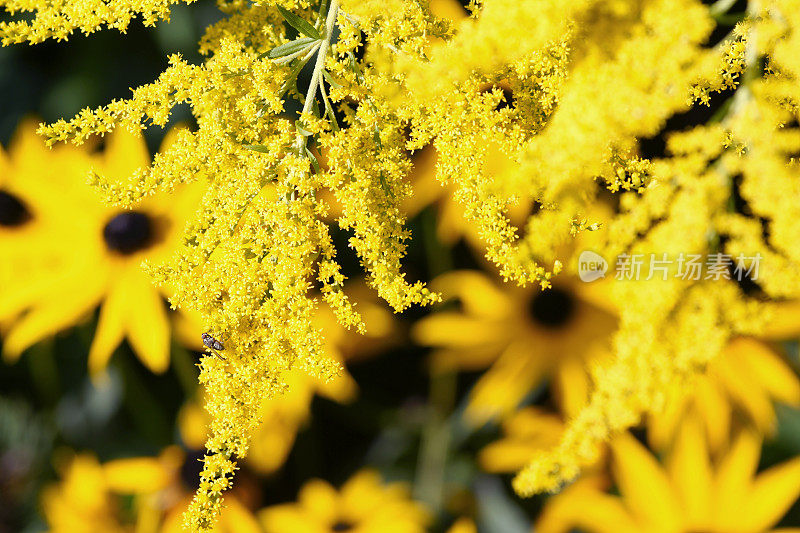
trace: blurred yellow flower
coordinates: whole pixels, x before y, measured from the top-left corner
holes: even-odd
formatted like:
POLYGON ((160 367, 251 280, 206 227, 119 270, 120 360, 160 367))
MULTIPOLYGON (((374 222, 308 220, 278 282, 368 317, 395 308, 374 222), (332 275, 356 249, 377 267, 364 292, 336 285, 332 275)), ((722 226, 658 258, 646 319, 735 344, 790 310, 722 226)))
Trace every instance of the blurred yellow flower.
POLYGON ((678 387, 669 390, 669 398, 663 411, 652 413, 648 420, 648 437, 650 445, 659 450, 665 449, 670 445, 681 422, 690 410, 696 412, 704 425, 709 447, 714 452, 721 450, 725 443, 731 427, 734 411, 739 411, 752 421, 761 434, 769 435, 774 431, 776 422, 773 402, 780 402, 794 406, 800 406, 800 379, 777 351, 766 342, 750 337, 739 337, 731 340, 721 354, 710 363, 707 372, 696 377, 690 390, 678 387))
MULTIPOLYGON (((162 292, 155 289, 140 267, 143 260, 161 261, 180 244, 184 222, 196 208, 199 197, 192 187, 180 187, 173 193, 150 196, 133 210, 125 211, 105 205, 95 191, 86 184, 87 175, 94 167, 115 178, 126 177, 151 163, 144 140, 121 129, 109 135, 101 154, 92 154, 85 148, 60 147, 51 152, 35 134, 33 122, 21 126, 12 145, 0 189, 0 201, 9 218, 20 217, 18 204, 23 206, 30 220, 2 226, 0 245, 3 255, 13 255, 13 272, 0 275, 4 285, 0 297, 0 322, 18 317, 7 332, 3 346, 5 359, 13 361, 28 347, 46 337, 77 323, 102 302, 100 317, 89 355, 89 367, 93 374, 103 369, 117 346, 126 338, 142 362, 154 372, 162 372, 168 367, 170 326, 162 292)), ((174 130, 165 141, 166 146, 175 135, 174 130)))
POLYGON ((697 417, 689 416, 681 425, 675 443, 662 464, 630 434, 623 434, 612 441, 613 477, 619 496, 610 494, 598 477, 583 478, 548 501, 536 525, 536 531, 542 533, 568 532, 578 528, 589 533, 623 533, 628 532, 677 533, 686 532, 753 533, 767 531, 798 531, 785 529, 770 530, 800 496, 800 458, 794 458, 757 474, 762 436, 750 429, 743 429, 733 440, 723 457, 717 463, 713 463, 702 426, 697 417))
POLYGON ((603 344, 615 327, 615 317, 603 292, 604 283, 583 284, 565 277, 558 280, 552 288, 544 291, 500 285, 478 271, 456 271, 439 276, 430 286, 447 298, 460 300, 460 310, 442 310, 419 321, 412 330, 412 336, 420 344, 434 347, 432 362, 434 372, 460 369, 475 370, 490 367, 475 386, 465 415, 472 423, 480 424, 497 417, 509 415, 544 378, 552 377, 563 411, 570 413, 585 402, 585 392, 589 384, 585 365, 596 347, 603 344))
POLYGON ((475 524, 471 519, 465 518, 460 518, 448 529, 447 533, 477 533, 477 528, 475 524))
POLYGON ((563 421, 560 416, 535 406, 529 406, 521 409, 502 421, 503 437, 482 449, 478 457, 479 463, 484 470, 495 473, 515 472, 525 466, 529 461, 534 452, 550 448, 556 445, 561 437, 564 427, 563 421))
POLYGON ((24 287, 27 280, 35 276, 55 278, 67 267, 67 259, 71 256, 70 243, 73 236, 65 222, 65 216, 80 215, 80 208, 75 208, 75 213, 71 213, 75 184, 84 180, 91 164, 85 150, 61 146, 49 151, 34 133, 35 125, 30 119, 19 126, 6 153, 0 145, 0 252, 3 258, 0 265, 0 323, 7 323, 21 311, 15 306, 9 304, 9 294, 24 287))
MULTIPOLYGON (((148 533, 153 532, 180 533, 180 516, 190 499, 191 492, 182 484, 180 473, 186 459, 185 454, 176 446, 167 447, 158 457, 140 457, 112 460, 101 464, 92 454, 79 454, 58 463, 61 480, 44 489, 41 495, 41 507, 49 529, 54 533, 125 532, 148 533)), ((228 498, 217 529, 221 532, 254 533, 262 531, 254 517, 234 496, 228 498)))
POLYGON ((267 533, 326 533, 341 532, 364 533, 405 533, 424 532, 430 516, 420 504, 411 500, 408 488, 401 483, 383 484, 378 474, 370 470, 362 470, 356 474, 338 491, 323 480, 311 480, 302 487, 296 503, 283 504, 269 507, 259 512, 259 518, 267 533))

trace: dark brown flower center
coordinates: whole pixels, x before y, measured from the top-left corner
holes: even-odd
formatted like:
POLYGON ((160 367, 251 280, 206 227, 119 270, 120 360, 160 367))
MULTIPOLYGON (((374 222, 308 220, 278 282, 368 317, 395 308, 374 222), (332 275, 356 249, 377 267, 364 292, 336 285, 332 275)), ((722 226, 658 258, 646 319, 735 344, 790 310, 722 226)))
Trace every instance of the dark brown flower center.
POLYGON ((344 520, 339 520, 331 526, 331 531, 340 532, 349 531, 355 527, 354 523, 344 520))
POLYGON ((134 211, 126 211, 116 215, 107 223, 103 230, 103 236, 109 249, 122 254, 130 254, 143 249, 151 244, 154 236, 153 221, 148 215, 134 211))
POLYGON ((0 191, 0 226, 11 227, 19 226, 31 219, 31 214, 26 207, 22 200, 10 193, 5 191, 0 191))
POLYGON ((567 324, 572 317, 575 311, 575 300, 573 295, 569 292, 556 287, 553 287, 535 294, 530 303, 530 312, 533 319, 538 323, 548 328, 558 328, 567 324))

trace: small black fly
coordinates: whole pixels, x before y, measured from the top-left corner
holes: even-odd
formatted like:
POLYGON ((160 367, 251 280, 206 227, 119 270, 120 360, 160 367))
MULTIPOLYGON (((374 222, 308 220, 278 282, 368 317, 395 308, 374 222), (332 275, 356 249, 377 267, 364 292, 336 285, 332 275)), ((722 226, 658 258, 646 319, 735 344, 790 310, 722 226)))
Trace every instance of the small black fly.
POLYGON ((221 359, 225 359, 218 351, 224 350, 224 346, 222 342, 218 340, 206 332, 201 334, 202 341, 204 345, 212 351, 215 355, 221 359))

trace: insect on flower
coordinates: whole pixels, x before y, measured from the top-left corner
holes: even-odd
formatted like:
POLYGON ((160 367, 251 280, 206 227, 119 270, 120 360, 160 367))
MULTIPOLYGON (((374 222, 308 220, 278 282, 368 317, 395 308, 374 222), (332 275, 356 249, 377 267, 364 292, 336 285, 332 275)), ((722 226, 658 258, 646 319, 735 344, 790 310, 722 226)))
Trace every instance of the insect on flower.
POLYGON ((212 351, 215 355, 221 359, 225 360, 225 357, 221 355, 218 351, 224 350, 224 346, 222 342, 218 340, 205 331, 201 336, 203 344, 212 351))

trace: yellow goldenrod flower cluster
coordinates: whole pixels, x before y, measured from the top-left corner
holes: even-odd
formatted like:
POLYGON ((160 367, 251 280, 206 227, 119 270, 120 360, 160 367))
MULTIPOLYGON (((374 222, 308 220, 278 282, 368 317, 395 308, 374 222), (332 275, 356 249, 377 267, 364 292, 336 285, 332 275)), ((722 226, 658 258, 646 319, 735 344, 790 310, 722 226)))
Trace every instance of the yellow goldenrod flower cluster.
MULTIPOLYGON (((199 314, 217 352, 202 359, 200 377, 211 419, 201 483, 185 522, 193 530, 210 530, 222 507, 222 499, 259 423, 264 400, 282 393, 297 370, 326 381, 343 371, 325 352, 324 332, 315 321, 320 305, 328 306, 340 326, 364 333, 365 325, 347 290, 328 221, 335 202, 335 223, 347 233, 370 287, 396 311, 438 302, 441 296, 403 273, 403 260, 410 235, 404 210, 413 200, 411 151, 436 150, 436 180, 449 191, 500 277, 521 287, 510 299, 480 275, 454 272, 436 281, 447 298, 461 296, 465 312, 432 316, 414 330, 419 341, 439 348, 439 365, 492 366, 471 400, 469 414, 478 422, 509 413, 545 375, 589 384, 587 398, 566 400, 568 417, 556 447, 536 451, 513 483, 521 495, 558 489, 601 455, 606 443, 694 384, 736 338, 761 334, 777 301, 800 297, 800 190, 797 179, 800 144, 800 3, 796 0, 749 0, 746 17, 719 42, 711 42, 717 11, 699 0, 489 0, 471 3, 469 16, 451 16, 435 2, 331 0, 217 1, 225 17, 209 27, 198 45, 205 61, 193 65, 177 54, 156 81, 133 89, 131 97, 39 128, 50 144, 65 140, 78 145, 121 128, 135 135, 150 126, 166 127, 176 104, 188 104, 197 123, 122 183, 96 171, 91 180, 111 204, 136 209, 158 195, 191 185, 201 190, 178 251, 164 261, 148 261, 147 269, 157 283, 169 289, 171 305, 199 314), (577 289, 582 237, 589 232, 597 255, 630 261, 616 264, 620 276, 597 305, 577 289), (664 153, 647 153, 648 141, 659 137, 670 119, 733 93, 706 124, 667 136, 664 153), (549 330, 541 306, 560 296, 576 307, 560 326, 575 321, 578 340, 549 330), (687 255, 717 259, 693 279, 682 270, 687 255), (679 258, 652 276, 636 257, 679 258), (580 339, 597 340, 610 355, 590 358, 580 339), (751 279, 736 279, 732 257, 745 262, 751 279), (554 364, 542 338, 568 353, 554 364), (509 322, 503 335, 496 334, 495 322, 509 322)), ((171 1, 0 1, 12 16, 34 11, 33 17, 0 24, 2 44, 66 38, 76 28, 88 34, 102 25, 125 30, 136 13, 148 24, 167 17, 171 1)), ((767 397, 797 398, 791 379, 774 388, 761 379, 767 397)))
POLYGON ((125 32, 135 16, 141 16, 145 26, 153 26, 158 20, 169 20, 170 7, 180 2, 191 3, 195 0, 142 0, 132 1, 106 0, 92 0, 77 2, 66 0, 59 0, 43 2, 34 0, 11 0, 2 2, 3 7, 12 15, 35 13, 31 20, 0 21, 0 33, 3 45, 25 42, 35 44, 49 38, 66 41, 76 29, 85 34, 90 34, 104 27, 114 28, 125 32))

